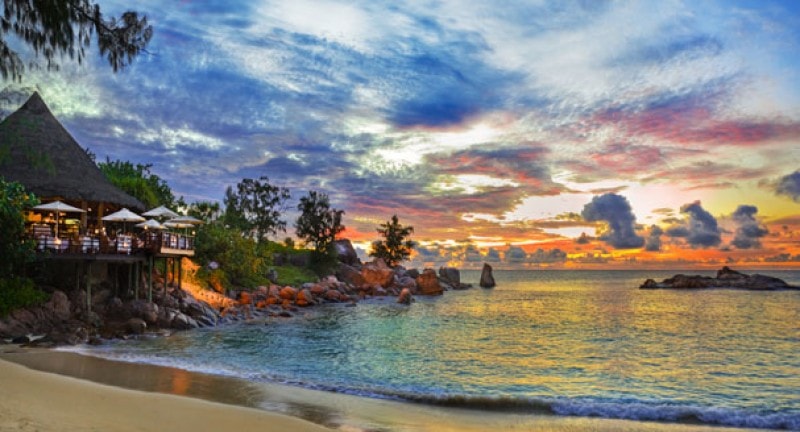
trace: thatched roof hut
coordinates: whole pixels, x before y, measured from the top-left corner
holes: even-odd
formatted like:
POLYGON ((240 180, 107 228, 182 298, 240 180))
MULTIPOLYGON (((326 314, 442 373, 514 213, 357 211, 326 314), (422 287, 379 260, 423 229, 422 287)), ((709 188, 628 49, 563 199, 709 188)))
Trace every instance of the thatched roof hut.
POLYGON ((42 198, 62 199, 75 201, 107 203, 139 210, 145 210, 143 203, 114 186, 99 169, 86 152, 65 129, 53 115, 38 93, 34 93, 23 106, 0 123, 0 175, 8 181, 16 181, 23 184, 27 189, 42 198))

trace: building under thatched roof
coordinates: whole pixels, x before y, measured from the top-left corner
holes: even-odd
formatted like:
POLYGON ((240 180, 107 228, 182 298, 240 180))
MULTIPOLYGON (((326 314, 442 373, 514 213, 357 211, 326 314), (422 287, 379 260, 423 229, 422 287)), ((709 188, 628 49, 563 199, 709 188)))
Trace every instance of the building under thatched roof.
POLYGON ((26 189, 44 199, 48 198, 87 202, 104 203, 141 210, 145 209, 143 203, 114 186, 99 169, 85 151, 53 115, 38 93, 34 93, 23 106, 0 123, 0 176, 9 181, 16 181, 24 185, 26 189))

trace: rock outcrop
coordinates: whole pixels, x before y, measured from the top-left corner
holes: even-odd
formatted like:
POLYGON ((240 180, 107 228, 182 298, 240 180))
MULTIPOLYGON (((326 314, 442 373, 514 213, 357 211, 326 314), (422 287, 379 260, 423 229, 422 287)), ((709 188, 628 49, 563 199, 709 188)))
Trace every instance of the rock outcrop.
POLYGON ((361 263, 355 250, 350 240, 348 239, 335 240, 334 244, 339 262, 352 266, 355 265, 360 265, 361 263))
POLYGON ((460 271, 456 268, 452 267, 439 267, 439 276, 440 282, 444 285, 446 289, 452 289, 456 290, 467 289, 473 287, 469 284, 465 284, 461 283, 460 275, 460 271))
POLYGON ((678 274, 661 282, 657 282, 652 279, 647 279, 640 287, 640 289, 697 289, 720 288, 764 291, 775 290, 781 290, 800 289, 800 287, 793 286, 778 278, 757 274, 749 275, 733 270, 726 266, 717 272, 716 277, 678 274))
POLYGON ((481 274, 480 279, 479 286, 483 288, 492 288, 496 286, 492 271, 492 267, 487 263, 484 263, 481 274))
POLYGON ((440 283, 435 271, 432 269, 428 268, 423 270, 422 274, 419 275, 416 280, 418 288, 418 294, 423 295, 442 295, 444 290, 440 283))
POLYGON ((377 258, 372 262, 364 264, 361 269, 361 275, 365 284, 372 285, 379 285, 385 288, 389 287, 393 281, 394 277, 394 272, 382 259, 377 258))

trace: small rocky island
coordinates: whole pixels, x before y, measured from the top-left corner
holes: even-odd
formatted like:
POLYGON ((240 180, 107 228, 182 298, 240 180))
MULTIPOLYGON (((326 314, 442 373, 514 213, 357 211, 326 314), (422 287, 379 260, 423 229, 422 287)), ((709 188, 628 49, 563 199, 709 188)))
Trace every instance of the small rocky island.
POLYGON ((640 289, 700 289, 717 288, 751 290, 761 291, 780 290, 800 290, 800 287, 791 285, 778 278, 758 274, 748 275, 731 269, 726 266, 719 270, 714 278, 706 276, 678 274, 661 282, 657 282, 652 279, 647 279, 640 287, 640 289))

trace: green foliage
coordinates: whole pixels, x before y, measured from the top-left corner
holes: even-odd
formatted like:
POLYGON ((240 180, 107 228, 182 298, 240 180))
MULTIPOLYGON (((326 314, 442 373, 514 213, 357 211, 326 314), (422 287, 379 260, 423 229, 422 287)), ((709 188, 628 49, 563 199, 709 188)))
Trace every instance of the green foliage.
POLYGON ((278 275, 278 285, 285 286, 300 286, 304 283, 318 280, 315 274, 311 269, 288 265, 280 266, 273 267, 276 271, 278 275))
POLYGON ((35 288, 33 281, 27 278, 0 278, 0 317, 4 317, 14 310, 25 307, 42 303, 47 300, 47 295, 43 292, 35 288))
POLYGON ((413 231, 413 227, 400 225, 397 215, 393 215, 390 221, 380 225, 377 232, 383 236, 384 240, 375 241, 372 246, 372 251, 369 256, 383 259, 392 268, 408 258, 414 246, 414 242, 407 239, 413 231))
POLYGON ((220 211, 220 206, 218 202, 202 201, 192 203, 188 207, 188 215, 199 219, 207 223, 214 221, 219 217, 220 211))
POLYGON ((130 162, 117 160, 113 161, 107 158, 106 162, 99 163, 98 167, 113 184, 139 200, 149 208, 156 207, 160 205, 175 208, 177 202, 168 184, 162 179, 150 171, 152 164, 134 164, 130 162))
POLYGON ((216 222, 198 227, 195 250, 195 257, 204 267, 213 261, 219 264, 219 276, 222 281, 241 287, 252 287, 266 283, 266 274, 270 261, 258 252, 258 244, 251 239, 242 237, 236 230, 228 229, 216 222))
POLYGON ((344 211, 331 208, 327 194, 309 191, 308 195, 301 198, 297 207, 301 213, 295 224, 297 236, 314 246, 314 251, 318 254, 326 254, 333 250, 331 247, 337 235, 345 229, 341 222, 344 211))
MULTIPOLYGON (((99 6, 90 0, 46 0, 40 1, 18 0, 4 0, 4 13, 0 18, 0 77, 20 80, 25 69, 25 62, 17 51, 21 44, 32 50, 35 56, 45 58, 47 70, 58 70, 59 65, 57 61, 67 56, 81 63, 85 57, 85 49, 89 47, 95 34, 100 54, 106 57, 114 72, 128 65, 140 52, 144 51, 153 33, 152 26, 148 25, 146 17, 139 18, 137 12, 127 11, 118 18, 104 19, 99 6), (8 38, 9 34, 17 37, 13 42, 8 38)), ((32 59, 30 67, 39 67, 32 59)))
POLYGON ((226 207, 224 219, 225 224, 232 228, 237 229, 244 235, 259 240, 265 239, 271 234, 275 234, 286 229, 286 222, 280 218, 286 202, 290 197, 289 189, 282 187, 274 186, 269 183, 268 177, 262 175, 258 180, 252 179, 244 179, 236 185, 236 191, 229 187, 226 191, 224 202, 226 207))
POLYGON ((7 182, 0 178, 0 255, 0 278, 14 277, 21 274, 26 264, 34 258, 34 245, 32 240, 25 238, 25 223, 24 210, 39 204, 38 199, 33 195, 28 193, 20 183, 14 182, 7 182))

